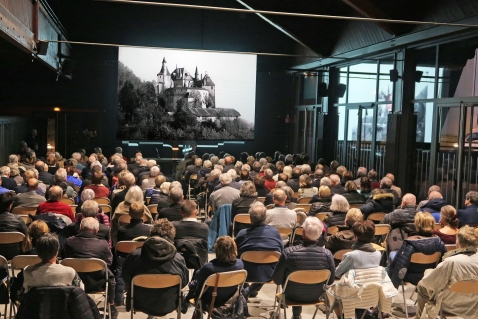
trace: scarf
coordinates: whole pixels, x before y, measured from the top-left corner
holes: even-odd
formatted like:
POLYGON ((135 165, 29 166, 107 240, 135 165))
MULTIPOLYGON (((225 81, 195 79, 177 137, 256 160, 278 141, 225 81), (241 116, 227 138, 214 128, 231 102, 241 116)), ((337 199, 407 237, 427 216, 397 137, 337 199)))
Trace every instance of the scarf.
POLYGON ((365 243, 357 241, 352 246, 352 250, 360 250, 366 252, 375 252, 376 250, 371 243, 365 243))

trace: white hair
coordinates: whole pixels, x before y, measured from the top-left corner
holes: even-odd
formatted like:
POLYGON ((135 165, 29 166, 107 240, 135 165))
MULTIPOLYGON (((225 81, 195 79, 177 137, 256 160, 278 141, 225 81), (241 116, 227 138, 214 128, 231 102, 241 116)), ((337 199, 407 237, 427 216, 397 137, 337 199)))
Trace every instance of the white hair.
POLYGON ((328 186, 330 189, 330 187, 332 184, 331 180, 329 180, 331 179, 327 177, 323 177, 320 181, 320 185, 323 186, 328 186))
POLYGON ((143 194, 142 189, 138 186, 132 186, 128 191, 125 196, 125 202, 129 203, 130 204, 137 201, 142 202, 143 202, 143 194))
POLYGON ((169 182, 166 182, 162 183, 160 187, 160 191, 165 194, 168 194, 169 196, 170 187, 171 183, 169 182))
POLYGON ((219 179, 222 185, 229 185, 231 183, 232 179, 231 175, 227 173, 224 173, 219 176, 219 179))
POLYGON ((102 164, 98 161, 96 160, 92 162, 90 166, 90 169, 93 169, 93 167, 98 166, 101 168, 102 168, 102 164))
POLYGON ((88 218, 84 218, 81 222, 81 229, 94 230, 98 231, 99 229, 99 223, 97 219, 90 217, 86 217, 88 218))
POLYGON ((302 226, 304 231, 305 236, 310 240, 315 241, 322 235, 323 227, 324 227, 322 222, 321 220, 315 217, 307 217, 304 222, 302 226))
POLYGON ((159 175, 160 171, 159 167, 155 166, 152 166, 150 169, 150 175, 151 177, 155 177, 159 175))
POLYGON ((62 168, 59 168, 55 174, 55 180, 62 182, 66 182, 67 174, 66 169, 62 168))
POLYGON ((74 153, 73 153, 71 157, 78 161, 81 159, 81 154, 77 152, 76 152, 74 153))
POLYGON ((204 160, 203 167, 206 168, 211 168, 212 166, 212 162, 210 160, 206 160, 205 162, 204 160))
POLYGON ((292 168, 289 166, 285 166, 283 170, 283 173, 287 175, 289 179, 292 177, 292 168))
POLYGON ((227 171, 227 175, 228 173, 231 177, 233 181, 234 180, 237 178, 237 172, 233 169, 231 169, 227 171))
POLYGON ((91 199, 95 198, 95 194, 93 190, 91 189, 84 189, 81 194, 81 201, 84 202, 91 199))
POLYGON ((211 171, 211 176, 215 178, 219 177, 221 174, 221 170, 217 169, 215 169, 211 171))
POLYGON ((250 165, 246 164, 244 164, 243 166, 242 164, 241 170, 244 171, 250 172, 251 168, 250 165))

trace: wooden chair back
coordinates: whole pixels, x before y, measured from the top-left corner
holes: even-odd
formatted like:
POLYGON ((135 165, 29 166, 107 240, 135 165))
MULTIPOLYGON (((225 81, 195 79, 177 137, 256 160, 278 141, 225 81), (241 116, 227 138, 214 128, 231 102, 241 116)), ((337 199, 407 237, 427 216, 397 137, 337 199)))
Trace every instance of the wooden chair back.
POLYGON ((19 215, 25 223, 27 226, 32 223, 32 219, 27 215, 19 215))
MULTIPOLYGON (((118 225, 121 226, 127 224, 129 224, 131 220, 131 216, 128 214, 121 214, 118 220, 118 225)), ((148 218, 144 213, 142 218, 144 223, 146 223, 148 222, 148 218)))
POLYGON ((297 204, 296 208, 300 208, 305 209, 303 210, 307 213, 310 212, 311 204, 297 204))
MULTIPOLYGON (((243 284, 247 276, 247 270, 239 270, 237 271, 223 272, 219 274, 218 288, 232 287, 237 286, 243 284)), ((205 282, 205 286, 210 287, 214 287, 216 282, 216 278, 217 274, 213 274, 208 277, 205 282)), ((204 288, 202 292, 204 292, 204 288)))
POLYGON ((102 197, 97 197, 92 199, 97 202, 100 205, 110 205, 110 200, 108 198, 102 197))
POLYGON ((277 228, 281 236, 282 237, 286 237, 292 234, 293 230, 292 228, 277 228))
POLYGON ((115 247, 117 253, 118 252, 129 254, 138 248, 143 246, 144 242, 142 241, 118 241, 115 247))
POLYGON ((152 197, 146 197, 146 202, 145 200, 147 206, 148 205, 149 205, 151 198, 152 197))
POLYGON ((449 244, 445 245, 447 251, 455 250, 456 248, 456 244, 449 244))
POLYGON ((112 207, 110 205, 106 204, 101 204, 97 205, 102 209, 103 213, 108 214, 106 215, 110 215, 112 211, 112 207))
POLYGON ((0 232, 0 244, 9 244, 18 243, 22 242, 25 236, 23 233, 17 232, 0 232))
POLYGON ((158 214, 158 204, 150 204, 152 205, 148 205, 147 207, 149 210, 151 214, 158 214))
POLYGON ((61 261, 61 264, 72 268, 78 273, 86 273, 99 271, 103 270, 107 271, 107 264, 103 260, 95 258, 66 258, 61 261))
POLYGON ((301 270, 292 272, 288 277, 286 281, 286 285, 284 285, 284 291, 286 290, 286 286, 288 281, 300 284, 318 284, 323 282, 327 282, 330 276, 330 271, 326 269, 320 270, 301 270))
POLYGON ((342 261, 343 257, 344 254, 352 251, 352 249, 343 249, 341 250, 340 250, 334 253, 334 259, 342 261))
POLYGON ((478 280, 471 280, 467 281, 460 281, 456 282, 450 286, 449 290, 452 292, 463 294, 477 294, 478 292, 478 280))
POLYGON ((277 263, 281 257, 281 253, 277 251, 247 251, 242 254, 240 258, 245 261, 252 263, 259 264, 264 264, 277 263))
POLYGON ((299 197, 298 204, 309 204, 309 203, 312 198, 313 197, 301 197, 300 199, 299 197))
POLYGON ((375 236, 380 236, 389 234, 390 230, 391 230, 391 226, 387 224, 378 224, 376 225, 375 226, 375 236))
POLYGON ((327 229, 327 234, 329 235, 333 235, 339 231, 339 228, 336 226, 332 226, 327 229))
POLYGON ((12 214, 21 215, 27 215, 31 214, 32 215, 36 215, 37 207, 37 206, 33 207, 17 207, 13 208, 12 213, 12 214))
POLYGON ((265 197, 258 197, 258 201, 259 199, 263 204, 265 201, 265 197))
POLYGON ((41 259, 36 255, 17 255, 11 260, 11 264, 12 278, 14 275, 14 270, 23 269, 27 266, 33 265, 37 264, 41 262, 41 259))
POLYGON ((297 225, 302 225, 305 221, 305 220, 307 217, 306 213, 301 211, 297 211, 299 212, 296 212, 297 216, 297 225))
POLYGON ((436 223, 434 227, 435 230, 438 230, 442 228, 442 225, 438 223, 436 223))
POLYGON ((323 212, 325 213, 318 213, 314 216, 317 217, 319 220, 324 221, 327 216, 327 213, 323 212))
POLYGON ((170 287, 177 286, 181 287, 181 278, 179 275, 165 274, 141 274, 133 277, 131 285, 132 287, 135 286, 144 288, 155 289, 169 288, 170 287))
POLYGON ((60 202, 64 203, 68 205, 75 205, 75 201, 71 198, 66 197, 62 197, 60 200, 60 202))
POLYGON ((369 215, 367 219, 371 220, 375 222, 381 222, 384 218, 386 215, 386 213, 381 212, 377 212, 369 215))
POLYGON ((430 255, 426 255, 422 253, 414 253, 412 254, 410 262, 420 264, 427 264, 438 263, 441 257, 441 253, 439 252, 434 252, 436 253, 430 255))

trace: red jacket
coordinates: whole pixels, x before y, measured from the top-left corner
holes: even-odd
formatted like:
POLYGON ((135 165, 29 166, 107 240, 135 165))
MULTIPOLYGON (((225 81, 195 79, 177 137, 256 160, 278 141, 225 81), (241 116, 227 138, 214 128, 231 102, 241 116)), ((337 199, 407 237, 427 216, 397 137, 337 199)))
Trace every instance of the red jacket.
POLYGON ((264 188, 268 190, 266 191, 271 191, 274 187, 275 189, 276 182, 272 179, 266 179, 264 184, 264 188))
POLYGON ((75 221, 75 217, 72 210, 70 206, 66 204, 59 201, 55 201, 49 200, 48 201, 40 203, 38 206, 36 213, 37 215, 46 213, 51 212, 51 213, 60 214, 64 215, 68 217, 73 221, 75 221))

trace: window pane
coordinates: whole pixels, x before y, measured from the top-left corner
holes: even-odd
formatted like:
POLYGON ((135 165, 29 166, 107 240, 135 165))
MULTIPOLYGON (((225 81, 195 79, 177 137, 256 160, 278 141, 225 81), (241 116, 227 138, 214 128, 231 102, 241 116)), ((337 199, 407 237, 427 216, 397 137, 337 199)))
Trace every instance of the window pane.
POLYGON ((358 109, 349 109, 348 121, 348 125, 347 140, 350 141, 356 141, 357 139, 358 116, 358 109))
POLYGON ((414 103, 414 112, 417 113, 416 142, 423 143, 430 143, 432 134, 433 110, 433 103, 414 103))
POLYGON ((374 102, 376 99, 376 75, 358 74, 349 74, 348 99, 348 103, 365 102, 374 102))
POLYGON ((421 99, 434 98, 434 94, 435 72, 435 67, 427 67, 417 66, 416 70, 423 72, 420 82, 415 83, 415 99, 421 99))
POLYGON ((339 106, 338 109, 339 116, 338 135, 338 140, 344 140, 344 136, 345 118, 345 106, 339 106))
MULTIPOLYGON (((347 82, 347 67, 345 67, 340 69, 340 74, 339 83, 345 84, 346 86, 347 82)), ((344 96, 338 99, 338 103, 346 103, 346 97, 348 93, 348 87, 344 95, 344 96)))

